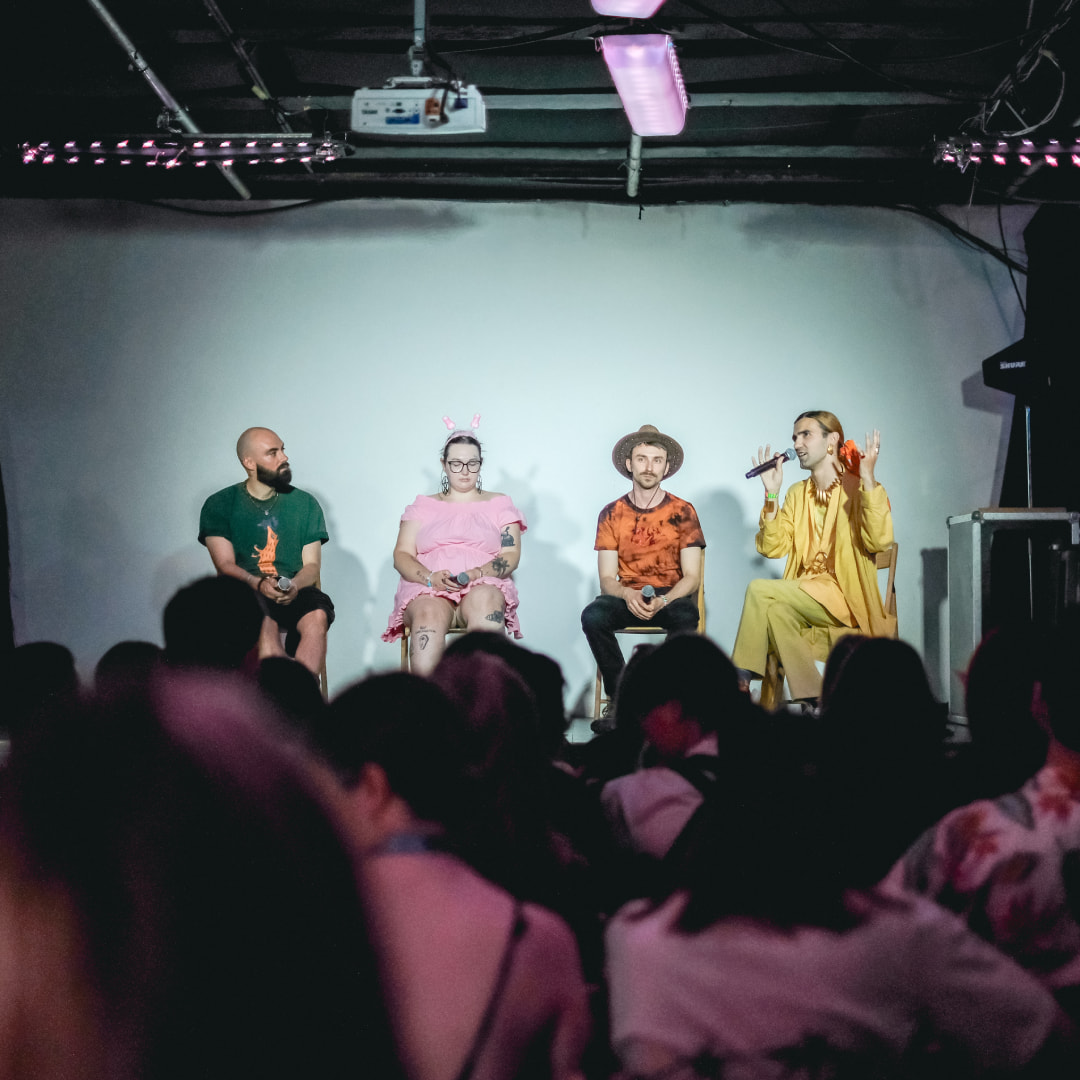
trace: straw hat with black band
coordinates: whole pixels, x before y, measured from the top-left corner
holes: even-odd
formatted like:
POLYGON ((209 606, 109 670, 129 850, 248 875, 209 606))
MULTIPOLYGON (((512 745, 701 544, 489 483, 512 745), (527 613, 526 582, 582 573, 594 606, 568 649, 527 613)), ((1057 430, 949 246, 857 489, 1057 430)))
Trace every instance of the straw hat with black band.
POLYGON ((683 464, 684 453, 680 444, 670 436, 662 433, 653 425, 646 424, 641 426, 637 431, 627 434, 616 443, 612 453, 612 460, 617 472, 628 478, 632 478, 632 472, 626 468, 626 462, 634 447, 643 444, 656 445, 666 449, 669 467, 665 477, 673 476, 683 464))

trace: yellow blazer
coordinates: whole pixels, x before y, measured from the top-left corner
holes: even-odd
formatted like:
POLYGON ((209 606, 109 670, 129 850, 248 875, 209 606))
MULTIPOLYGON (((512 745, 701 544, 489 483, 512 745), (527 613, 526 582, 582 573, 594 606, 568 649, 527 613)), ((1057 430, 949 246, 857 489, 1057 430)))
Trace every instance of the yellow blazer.
MULTIPOLYGON (((834 563, 837 581, 860 631, 871 636, 896 636, 896 618, 885 613, 878 582, 874 555, 890 546, 894 538, 890 505, 884 487, 879 484, 871 491, 863 491, 858 474, 847 472, 841 478, 840 490, 831 497, 840 499, 836 519, 834 563)), ((810 478, 789 488, 780 511, 773 520, 767 522, 762 511, 756 542, 758 552, 768 558, 787 557, 783 578, 797 580, 800 568, 808 564, 811 558, 809 521, 810 478)))

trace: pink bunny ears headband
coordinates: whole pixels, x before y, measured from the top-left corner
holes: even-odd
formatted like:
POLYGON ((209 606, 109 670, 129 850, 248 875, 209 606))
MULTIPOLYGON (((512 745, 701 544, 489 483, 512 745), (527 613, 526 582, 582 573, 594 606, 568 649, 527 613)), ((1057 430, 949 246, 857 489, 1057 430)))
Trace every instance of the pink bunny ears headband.
POLYGON ((473 416, 469 429, 457 428, 454 421, 447 416, 442 417, 443 423, 449 431, 449 433, 444 443, 444 449, 449 442, 455 438, 464 436, 477 439, 476 432, 479 426, 480 420, 480 414, 478 413, 473 416))

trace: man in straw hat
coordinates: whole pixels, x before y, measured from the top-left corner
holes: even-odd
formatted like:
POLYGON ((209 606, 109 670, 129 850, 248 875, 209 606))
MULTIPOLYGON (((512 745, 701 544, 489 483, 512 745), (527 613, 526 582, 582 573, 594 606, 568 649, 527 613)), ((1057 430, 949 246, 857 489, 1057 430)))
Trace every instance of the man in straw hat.
POLYGON ((609 697, 614 694, 625 662, 614 631, 622 627, 652 625, 668 631, 695 630, 698 623, 697 595, 705 539, 693 505, 663 490, 661 481, 677 472, 683 463, 683 450, 679 443, 650 424, 619 439, 611 455, 616 470, 633 481, 629 492, 603 508, 598 519, 596 543, 601 594, 582 611, 581 621, 609 697))

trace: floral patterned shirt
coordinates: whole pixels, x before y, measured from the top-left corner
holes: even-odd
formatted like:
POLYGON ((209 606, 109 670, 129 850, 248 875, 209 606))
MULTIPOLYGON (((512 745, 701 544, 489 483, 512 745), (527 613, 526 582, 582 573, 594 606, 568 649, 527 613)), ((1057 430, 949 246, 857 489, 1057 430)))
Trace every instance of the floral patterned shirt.
POLYGON ((950 813, 918 840, 886 877, 885 887, 922 893, 963 917, 976 932, 988 939, 1053 988, 1080 985, 1080 767, 1047 764, 1018 791, 992 800, 978 801, 950 813))

